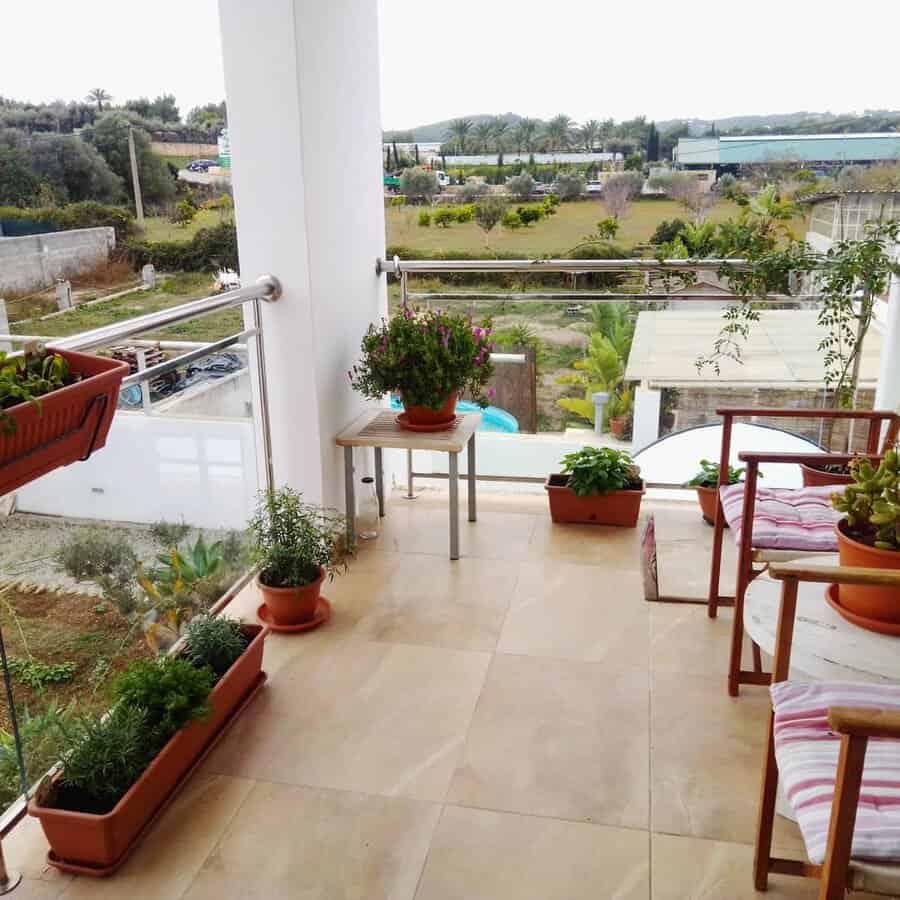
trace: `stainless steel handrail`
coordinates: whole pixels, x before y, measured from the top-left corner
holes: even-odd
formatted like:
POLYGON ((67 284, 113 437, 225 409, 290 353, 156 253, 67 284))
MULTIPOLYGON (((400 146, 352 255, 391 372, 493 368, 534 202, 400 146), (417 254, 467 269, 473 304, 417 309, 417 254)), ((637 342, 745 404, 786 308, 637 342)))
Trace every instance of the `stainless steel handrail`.
POLYGON ((620 271, 656 271, 665 270, 678 272, 727 268, 738 271, 746 269, 749 264, 745 259, 676 259, 658 260, 654 259, 592 260, 557 259, 485 260, 403 260, 396 256, 391 259, 377 258, 376 263, 376 273, 420 273, 461 272, 580 273, 620 271))
POLYGON ((52 346, 60 349, 77 350, 95 349, 147 331, 168 326, 257 300, 276 301, 281 295, 281 284, 273 275, 263 275, 252 285, 164 309, 133 318, 117 322, 71 336, 52 340, 52 346))

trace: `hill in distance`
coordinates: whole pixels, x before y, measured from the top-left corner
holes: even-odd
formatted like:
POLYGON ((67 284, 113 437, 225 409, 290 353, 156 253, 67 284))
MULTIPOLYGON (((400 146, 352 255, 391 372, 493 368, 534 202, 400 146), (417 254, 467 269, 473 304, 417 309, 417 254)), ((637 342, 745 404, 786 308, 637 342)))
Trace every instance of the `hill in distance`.
MULTIPOLYGON (((861 132, 900 131, 900 110, 865 110, 863 114, 802 111, 783 114, 740 115, 714 120, 718 134, 779 133, 857 133, 861 132)), ((424 143, 445 141, 451 120, 447 119, 403 130, 385 131, 384 140, 410 141, 424 143)), ((702 135, 712 127, 713 120, 688 117, 681 119, 660 120, 656 124, 660 133, 686 127, 691 135, 702 135)), ((475 114, 461 117, 470 119, 474 123, 495 119, 493 114, 475 114)), ((514 126, 524 116, 510 112, 498 116, 514 126)))

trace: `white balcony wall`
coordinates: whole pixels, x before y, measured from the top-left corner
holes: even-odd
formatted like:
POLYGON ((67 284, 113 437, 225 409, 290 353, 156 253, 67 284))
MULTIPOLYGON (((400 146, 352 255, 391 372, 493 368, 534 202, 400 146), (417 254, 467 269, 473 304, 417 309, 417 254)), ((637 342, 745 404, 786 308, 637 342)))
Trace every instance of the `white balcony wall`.
POLYGON ((113 421, 106 446, 87 460, 54 471, 17 491, 17 505, 20 511, 47 515, 150 524, 161 520, 186 523, 203 528, 243 529, 253 507, 257 486, 253 427, 249 419, 180 418, 119 410, 113 421))
POLYGON ((358 355, 360 340, 368 325, 386 312, 385 280, 375 275, 375 259, 384 253, 377 0, 267 0, 264 13, 247 0, 219 0, 241 272, 245 283, 267 271, 279 277, 285 289, 281 300, 264 308, 263 319, 275 481, 302 490, 308 499, 341 507, 343 494, 342 456, 333 445, 334 435, 365 408, 364 401, 350 390, 346 373, 358 355))

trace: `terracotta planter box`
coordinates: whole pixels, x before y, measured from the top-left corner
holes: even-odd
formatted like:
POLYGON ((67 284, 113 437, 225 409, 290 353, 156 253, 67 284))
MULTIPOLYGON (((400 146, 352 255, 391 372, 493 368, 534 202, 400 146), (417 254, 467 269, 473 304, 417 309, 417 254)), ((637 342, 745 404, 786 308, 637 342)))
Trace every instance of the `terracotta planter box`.
MULTIPOLYGON (((839 607, 856 617, 856 623, 877 631, 879 622, 895 626, 900 625, 900 593, 894 588, 883 586, 865 586, 841 584, 838 591, 839 607), (864 624, 866 619, 871 624, 864 624)), ((900 570, 900 551, 878 549, 855 540, 846 533, 846 519, 842 519, 836 527, 840 564, 844 566, 900 570)))
POLYGON ((5 410, 15 423, 15 431, 8 435, 0 433, 0 497, 57 468, 86 458, 104 446, 118 401, 118 395, 122 380, 130 371, 127 363, 69 351, 53 350, 68 361, 72 372, 82 376, 81 381, 40 397, 40 407, 28 401, 5 410))
POLYGON ((645 489, 643 480, 640 484, 640 489, 631 489, 616 491, 609 494, 580 497, 568 486, 568 475, 554 474, 549 476, 544 486, 548 496, 552 521, 558 523, 594 524, 633 527, 637 524, 641 502, 645 489))
POLYGON ((61 869, 100 877, 112 874, 122 863, 152 822, 186 781, 193 769, 237 715, 265 678, 261 670, 266 629, 256 625, 243 625, 242 630, 251 640, 242 655, 216 684, 210 696, 211 714, 205 719, 193 722, 176 733, 112 810, 105 814, 82 813, 43 805, 36 796, 29 801, 28 812, 39 819, 50 847, 47 861, 61 869))
POLYGON ((840 474, 832 473, 813 467, 804 464, 800 464, 803 483, 804 487, 836 485, 844 485, 852 483, 853 479, 849 474, 840 474))

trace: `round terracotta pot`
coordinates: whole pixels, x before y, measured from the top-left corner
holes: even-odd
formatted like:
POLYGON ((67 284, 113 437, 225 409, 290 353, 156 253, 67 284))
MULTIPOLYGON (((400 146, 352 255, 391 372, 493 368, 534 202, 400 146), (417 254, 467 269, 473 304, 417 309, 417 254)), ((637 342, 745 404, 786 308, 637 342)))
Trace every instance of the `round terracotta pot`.
POLYGON ((326 574, 324 568, 320 567, 318 580, 301 587, 273 587, 265 585, 257 575, 256 583, 275 625, 295 625, 307 622, 314 618, 320 595, 321 587, 326 574))
POLYGON ((849 474, 840 474, 832 473, 813 467, 802 464, 800 465, 804 487, 836 485, 842 485, 852 483, 853 479, 849 474))
POLYGON ((709 525, 714 525, 717 508, 717 488, 697 486, 696 491, 703 518, 709 525))
MULTIPOLYGON (((900 624, 900 594, 895 588, 862 586, 841 584, 838 593, 839 605, 852 613, 864 618, 891 623, 900 624)), ((878 549, 856 541, 846 533, 846 519, 842 519, 836 527, 840 559, 840 565, 847 566, 900 570, 900 551, 878 549)))
POLYGON ((611 417, 609 420, 609 427, 610 431, 615 437, 620 438, 622 437, 625 431, 627 423, 627 417, 621 416, 623 417, 611 417))
POLYGON ((401 395, 404 406, 404 411, 409 424, 415 426, 431 426, 452 423, 455 418, 458 393, 454 392, 447 399, 438 411, 424 406, 408 405, 401 395))

